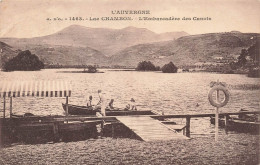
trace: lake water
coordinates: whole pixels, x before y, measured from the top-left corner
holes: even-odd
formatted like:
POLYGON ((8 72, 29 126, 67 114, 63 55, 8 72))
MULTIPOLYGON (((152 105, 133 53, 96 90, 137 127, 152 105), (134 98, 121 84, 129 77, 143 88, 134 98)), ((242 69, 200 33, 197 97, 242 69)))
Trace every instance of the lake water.
MULTIPOLYGON (((97 89, 101 89, 105 92, 105 96, 108 100, 115 99, 114 106, 123 108, 133 97, 139 110, 153 110, 159 113, 172 114, 199 113, 213 113, 215 108, 210 105, 208 99, 208 93, 210 89, 209 85, 211 81, 219 81, 224 82, 231 86, 240 86, 245 84, 249 86, 254 85, 259 85, 260 78, 249 78, 244 75, 223 74, 205 73, 183 73, 171 74, 156 72, 140 72, 130 71, 102 70, 104 73, 91 74, 87 73, 61 73, 61 71, 74 71, 79 69, 46 69, 48 70, 24 72, 23 71, 7 72, 0 72, 0 76, 1 80, 14 81, 32 81, 47 80, 70 81, 72 88, 72 95, 69 99, 70 104, 85 105, 89 95, 93 95, 93 102, 95 105, 98 101, 97 89)), ((40 97, 18 97, 13 99, 13 113, 17 114, 21 114, 30 112, 36 115, 63 115, 63 111, 61 103, 65 102, 65 98, 51 97, 46 98, 40 97)), ((224 107, 220 109, 220 112, 235 112, 240 110, 241 108, 249 110, 259 110, 259 100, 260 92, 259 88, 254 90, 248 89, 233 88, 229 87, 231 95, 229 103, 224 107)), ((191 131, 194 133, 206 132, 211 133, 214 126, 211 126, 208 118, 198 119, 194 119, 190 122, 195 122, 191 131)), ((180 118, 178 122, 185 123, 180 118)), ((3 100, 1 97, 1 109, 3 100)))

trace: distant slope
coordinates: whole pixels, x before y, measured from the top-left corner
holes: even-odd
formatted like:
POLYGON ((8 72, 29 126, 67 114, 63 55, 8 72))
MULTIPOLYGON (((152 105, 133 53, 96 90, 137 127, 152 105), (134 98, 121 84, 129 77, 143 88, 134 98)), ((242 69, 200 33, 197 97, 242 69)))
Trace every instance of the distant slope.
POLYGON ((104 65, 108 63, 108 57, 104 56, 103 54, 96 50, 88 47, 82 47, 62 46, 42 45, 30 45, 25 47, 26 51, 27 49, 29 50, 33 53, 37 55, 44 63, 48 64, 52 64, 57 65, 55 64, 64 65, 96 65, 94 64, 100 65, 104 65))
POLYGON ((213 33, 197 35, 187 36, 182 37, 176 40, 169 41, 165 42, 160 42, 148 44, 142 44, 129 47, 119 52, 112 57, 111 61, 113 64, 117 64, 129 66, 137 66, 138 62, 145 60, 149 60, 156 64, 161 66, 171 61, 178 65, 187 65, 193 64, 197 62, 210 62, 214 60, 214 57, 234 56, 240 54, 241 49, 250 47, 256 41, 257 36, 259 40, 260 34, 252 33, 237 33, 233 32, 231 33, 213 33))
POLYGON ((107 56, 110 56, 126 48, 127 47, 139 44, 155 42, 171 40, 178 38, 182 36, 189 35, 185 32, 171 32, 167 33, 157 34, 147 29, 143 28, 128 27, 121 29, 96 28, 90 28, 82 26, 76 25, 72 25, 58 32, 51 35, 41 37, 20 39, 14 38, 0 38, 0 40, 12 46, 22 49, 24 49, 25 46, 38 44, 39 45, 59 45, 77 47, 89 47, 97 50, 107 56))
MULTIPOLYGON (((63 65, 107 65, 108 61, 108 58, 98 51, 88 47, 81 47, 61 46, 39 45, 27 45, 29 46, 25 46, 23 50, 29 50, 33 53, 31 54, 36 54, 45 64, 58 65, 56 64, 63 65)), ((2 42, 0 42, 0 52, 1 57, 0 66, 1 67, 3 63, 4 62, 18 54, 20 50, 19 50, 8 45, 2 42)))

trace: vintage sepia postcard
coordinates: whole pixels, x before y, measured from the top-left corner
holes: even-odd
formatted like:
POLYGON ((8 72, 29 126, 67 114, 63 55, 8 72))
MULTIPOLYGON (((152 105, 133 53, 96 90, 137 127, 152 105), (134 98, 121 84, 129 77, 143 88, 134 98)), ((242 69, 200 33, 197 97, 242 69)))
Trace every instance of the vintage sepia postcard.
POLYGON ((0 164, 105 164, 200 164, 238 164, 255 165, 259 164, 260 99, 260 0, 81 0, 0 0, 0 164))

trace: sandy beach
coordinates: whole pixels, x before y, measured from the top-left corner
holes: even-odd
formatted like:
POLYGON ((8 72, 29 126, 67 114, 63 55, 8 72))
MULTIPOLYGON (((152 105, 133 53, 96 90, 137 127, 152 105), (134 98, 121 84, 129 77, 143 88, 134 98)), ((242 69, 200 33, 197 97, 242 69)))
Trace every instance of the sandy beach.
POLYGON ((189 140, 159 141, 151 142, 147 142, 131 139, 115 139, 109 138, 95 139, 91 139, 83 141, 75 142, 47 144, 41 144, 31 145, 17 144, 7 147, 1 149, 0 164, 71 164, 200 164, 243 164, 254 165, 259 164, 259 135, 241 134, 231 134, 227 135, 221 135, 219 138, 219 142, 214 142, 214 135, 206 135, 202 137, 195 137, 189 140))

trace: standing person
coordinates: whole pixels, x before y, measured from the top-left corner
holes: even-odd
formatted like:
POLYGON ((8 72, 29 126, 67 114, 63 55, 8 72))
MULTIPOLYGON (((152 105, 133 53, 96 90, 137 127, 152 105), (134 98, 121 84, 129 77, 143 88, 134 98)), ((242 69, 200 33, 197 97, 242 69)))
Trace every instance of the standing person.
POLYGON ((105 110, 106 106, 104 94, 103 95, 101 90, 98 90, 98 94, 100 99, 98 103, 99 105, 100 103, 101 109, 101 114, 104 116, 106 116, 105 110))
POLYGON ((92 106, 92 96, 90 94, 89 99, 87 102, 87 105, 85 106, 90 107, 92 106))

